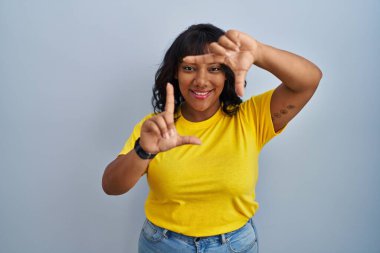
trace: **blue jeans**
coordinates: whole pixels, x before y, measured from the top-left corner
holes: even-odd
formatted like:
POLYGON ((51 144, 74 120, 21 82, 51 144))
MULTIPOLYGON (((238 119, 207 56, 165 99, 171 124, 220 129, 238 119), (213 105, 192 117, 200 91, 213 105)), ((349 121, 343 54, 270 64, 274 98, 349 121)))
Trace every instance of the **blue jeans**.
POLYGON ((172 252, 186 253, 258 253, 258 241, 257 230, 251 218, 244 226, 234 231, 227 233, 213 236, 201 237, 192 237, 177 233, 157 226, 146 219, 140 234, 138 249, 138 253, 174 253, 172 252))

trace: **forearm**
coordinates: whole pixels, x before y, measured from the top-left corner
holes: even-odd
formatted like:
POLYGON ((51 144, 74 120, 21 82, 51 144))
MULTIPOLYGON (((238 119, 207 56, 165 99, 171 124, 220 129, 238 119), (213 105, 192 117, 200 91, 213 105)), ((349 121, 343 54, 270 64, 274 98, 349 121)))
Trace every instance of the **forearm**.
POLYGON ((255 65, 268 71, 281 80, 283 84, 293 91, 295 92, 299 92, 312 89, 312 90, 316 89, 322 76, 322 73, 316 65, 304 58, 295 54, 260 43, 258 43, 259 47, 257 58, 254 63, 255 65))
POLYGON ((104 192, 110 195, 120 195, 125 193, 129 191, 137 182, 144 173, 149 164, 149 160, 144 160, 137 156, 136 152, 132 149, 128 154, 119 156, 107 166, 103 175, 102 181, 102 185, 104 192))

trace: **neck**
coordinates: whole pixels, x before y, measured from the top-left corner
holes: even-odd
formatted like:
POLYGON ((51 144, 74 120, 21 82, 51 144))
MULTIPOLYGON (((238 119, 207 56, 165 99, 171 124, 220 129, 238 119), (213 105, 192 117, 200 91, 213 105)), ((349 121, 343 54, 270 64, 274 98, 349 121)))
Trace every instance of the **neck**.
POLYGON ((204 111, 197 111, 191 108, 185 103, 182 104, 181 109, 181 113, 184 118, 189 121, 194 122, 199 122, 204 121, 210 118, 218 111, 220 107, 220 103, 216 104, 215 106, 204 111))

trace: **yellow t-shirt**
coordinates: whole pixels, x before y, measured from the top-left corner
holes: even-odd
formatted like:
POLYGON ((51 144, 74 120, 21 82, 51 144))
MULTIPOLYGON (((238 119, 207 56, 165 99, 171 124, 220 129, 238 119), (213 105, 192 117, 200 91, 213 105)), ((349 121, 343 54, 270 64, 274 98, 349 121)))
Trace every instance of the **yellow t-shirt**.
MULTIPOLYGON (((201 122, 191 122, 180 116, 175 123, 179 135, 192 135, 197 137, 202 141, 202 145, 185 145, 160 153, 150 162, 147 172, 147 178, 150 189, 145 205, 145 215, 152 223, 172 231, 190 236, 209 236, 233 231, 243 226, 256 212, 258 204, 255 200, 255 188, 258 176, 258 163, 259 153, 263 146, 276 134, 274 130, 270 112, 270 101, 273 89, 260 95, 252 97, 241 104, 238 113, 232 117, 224 114, 221 109, 209 119, 201 122)), ((142 123, 154 114, 145 117, 141 122, 136 125, 132 134, 119 154, 125 154, 132 150, 135 141, 139 136, 142 123)))

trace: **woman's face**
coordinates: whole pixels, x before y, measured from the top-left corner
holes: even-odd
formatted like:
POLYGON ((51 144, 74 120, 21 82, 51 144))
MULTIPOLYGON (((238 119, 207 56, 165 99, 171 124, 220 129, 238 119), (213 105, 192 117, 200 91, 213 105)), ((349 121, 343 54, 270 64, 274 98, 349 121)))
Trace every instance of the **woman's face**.
POLYGON ((226 78, 220 64, 215 63, 211 64, 196 64, 198 63, 191 64, 182 62, 179 66, 177 75, 180 91, 185 101, 182 107, 182 113, 184 117, 191 121, 201 121, 209 118, 216 113, 220 106, 219 97, 224 87, 224 83, 226 78))

